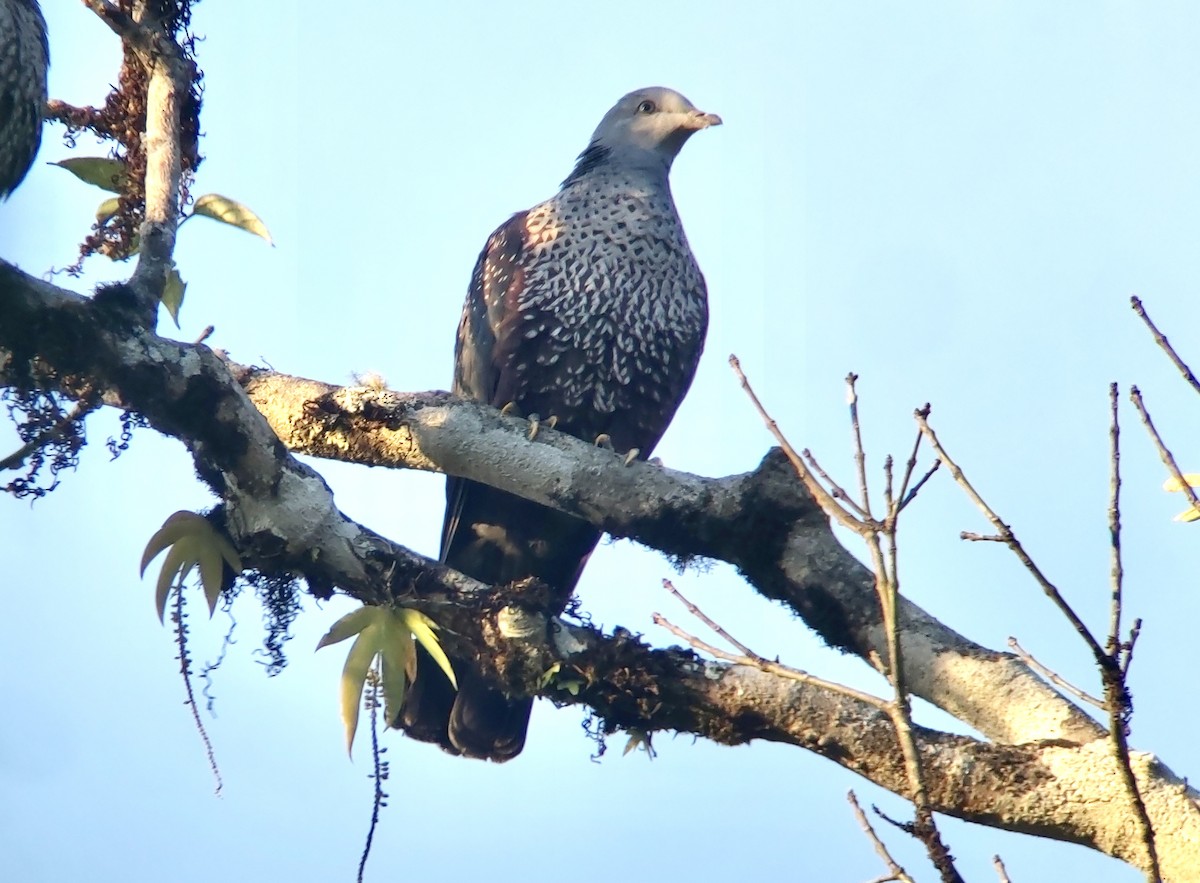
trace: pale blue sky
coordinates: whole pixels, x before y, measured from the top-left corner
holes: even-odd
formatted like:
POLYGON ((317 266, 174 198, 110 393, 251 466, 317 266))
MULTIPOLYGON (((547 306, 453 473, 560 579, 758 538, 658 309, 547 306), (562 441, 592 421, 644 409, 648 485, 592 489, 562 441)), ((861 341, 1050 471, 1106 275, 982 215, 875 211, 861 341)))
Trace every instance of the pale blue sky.
MULTIPOLYGON (((943 441, 1085 617, 1099 630, 1107 618, 1107 382, 1138 382, 1186 467, 1199 468, 1200 409, 1127 308, 1136 292, 1176 342, 1200 363, 1200 104, 1200 9, 1190 4, 1068 3, 769 4, 641 3, 329 7, 207 2, 195 11, 205 83, 203 165, 194 192, 220 191, 248 203, 269 223, 277 248, 201 220, 184 227, 177 258, 189 286, 179 337, 192 340, 207 323, 233 358, 335 383, 374 369, 400 390, 447 387, 458 311, 476 252, 499 221, 551 194, 611 102, 639 85, 671 85, 727 123, 691 140, 674 168, 675 195, 710 290, 713 327, 695 386, 658 452, 674 467, 716 476, 753 467, 770 443, 724 362, 735 351, 787 432, 842 477, 851 474, 842 377, 858 371, 871 463, 912 445, 911 409, 929 400, 943 441)), ((260 616, 250 599, 237 603, 238 643, 217 680, 218 719, 209 723, 227 788, 217 801, 183 701, 170 635, 155 622, 151 586, 135 576, 142 545, 171 511, 210 505, 180 444, 139 432, 129 453, 110 465, 102 444, 117 422, 96 418, 81 470, 37 506, 0 499, 7 606, 0 632, 0 847, 13 880, 351 880, 370 812, 367 752, 346 761, 335 699, 342 651, 311 649, 346 604, 311 605, 297 626, 287 671, 269 681, 256 663, 260 616)), ((620 756, 622 737, 593 765, 577 712, 538 704, 526 753, 505 767, 466 762, 389 735, 390 794, 368 879, 625 880, 863 880, 881 870, 842 798, 849 787, 897 817, 906 804, 810 753, 768 745, 729 749, 660 734, 658 760, 620 756)), ((1200 770, 1190 654, 1199 609, 1193 563, 1197 529, 1169 522, 1181 504, 1160 491, 1162 469, 1131 413, 1125 411, 1128 613, 1146 618, 1133 669, 1134 742, 1185 775, 1200 770)), ((1084 648, 1004 550, 960 543, 957 532, 986 526, 945 475, 915 505, 901 540, 904 591, 952 627, 993 648, 1013 634, 1050 665, 1095 690, 1084 648)), ((878 691, 883 685, 860 664, 824 650, 802 624, 748 592, 728 567, 674 577, 683 590, 761 653, 878 691)), ((40 163, 0 213, 0 254, 35 272, 69 263, 101 194, 40 163)), ((440 478, 318 463, 348 514, 424 553, 434 553, 442 515, 440 478)), ((1001 852, 1015 881, 1140 880, 1135 872, 1083 849, 946 822, 946 836, 969 879, 993 879, 989 857, 1001 852)), ((650 612, 687 622, 658 584, 673 571, 660 557, 625 543, 601 546, 579 587, 588 611, 666 644, 650 612)), ((116 43, 80 4, 49 2, 55 97, 96 103, 116 71, 116 43)), ((224 624, 192 616, 194 655, 212 658, 224 624)), ((917 850, 889 832, 896 855, 924 880, 933 877, 917 850)), ((127 273, 97 260, 80 289, 127 273)), ((68 155, 51 128, 40 159, 68 155)), ((952 727, 944 716, 921 706, 922 722, 952 727)))

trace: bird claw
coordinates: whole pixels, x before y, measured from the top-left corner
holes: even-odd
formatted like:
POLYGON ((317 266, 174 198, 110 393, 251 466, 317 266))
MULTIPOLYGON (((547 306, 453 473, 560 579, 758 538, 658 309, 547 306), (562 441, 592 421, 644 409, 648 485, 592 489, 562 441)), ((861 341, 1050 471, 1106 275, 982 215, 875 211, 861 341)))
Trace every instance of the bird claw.
POLYGON ((528 440, 532 442, 537 438, 542 423, 541 422, 540 416, 535 413, 529 415, 527 419, 529 424, 528 436, 528 440))
POLYGON ((501 415, 506 416, 511 416, 520 417, 521 415, 514 401, 510 401, 503 406, 500 410, 501 415))
MULTIPOLYGON (((596 437, 594 442, 595 446, 616 454, 618 453, 615 449, 610 435, 606 433, 602 433, 596 437)), ((636 460, 640 453, 640 449, 636 448, 632 448, 626 453, 621 455, 624 465, 628 466, 636 460)))

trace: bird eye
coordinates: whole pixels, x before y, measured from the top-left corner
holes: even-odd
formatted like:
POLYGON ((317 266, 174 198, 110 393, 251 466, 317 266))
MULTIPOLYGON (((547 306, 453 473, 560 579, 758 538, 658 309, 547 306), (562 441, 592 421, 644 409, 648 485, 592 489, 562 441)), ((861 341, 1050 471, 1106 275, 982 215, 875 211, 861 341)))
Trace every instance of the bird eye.
POLYGON ((637 110, 639 113, 648 114, 655 112, 657 108, 654 102, 650 100, 644 100, 638 105, 637 110))

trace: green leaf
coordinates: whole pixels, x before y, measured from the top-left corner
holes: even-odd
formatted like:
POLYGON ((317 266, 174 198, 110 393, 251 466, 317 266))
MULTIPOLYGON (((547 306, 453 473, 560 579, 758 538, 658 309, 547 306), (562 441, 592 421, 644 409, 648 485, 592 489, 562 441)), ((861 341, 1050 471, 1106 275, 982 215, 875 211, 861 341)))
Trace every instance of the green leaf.
POLYGON ((317 646, 317 650, 342 641, 360 632, 375 620, 381 608, 374 606, 364 605, 339 619, 320 640, 317 646))
POLYGON ((177 269, 172 267, 163 290, 161 301, 178 328, 179 326, 178 314, 186 292, 187 285, 182 279, 177 269))
POLYGON ((126 183, 126 167, 122 161, 108 157, 72 157, 51 164, 64 168, 82 181, 110 192, 121 193, 126 183))
POLYGON ((340 692, 341 704, 341 714, 346 734, 348 756, 352 756, 353 741, 356 732, 364 687, 369 669, 378 651, 379 630, 373 623, 360 633, 347 656, 342 673, 340 692))
POLYGON ((408 672, 410 661, 415 662, 415 649, 412 635, 398 616, 390 615, 381 622, 383 637, 380 650, 382 689, 384 697, 384 726, 393 727, 399 716, 409 679, 408 672))
POLYGON ((96 214, 97 223, 102 226, 109 220, 117 214, 120 202, 119 197, 111 197, 106 199, 97 207, 96 214))
POLYGON ((246 206, 236 201, 218 194, 205 194, 196 200, 193 207, 193 214, 209 217, 259 236, 273 246, 273 241, 266 226, 256 214, 246 206))
POLYGON ((409 685, 415 673, 416 655, 415 637, 437 662, 457 689, 457 684, 452 667, 435 634, 436 623, 415 609, 365 605, 340 618, 319 641, 317 649, 337 643, 357 634, 344 666, 340 689, 341 714, 346 732, 347 748, 351 751, 358 722, 363 691, 369 668, 377 655, 380 659, 381 686, 384 698, 384 720, 387 727, 395 726, 409 685))
POLYGON ((450 662, 443 650, 439 640, 434 632, 437 626, 428 616, 414 609, 402 608, 398 611, 402 618, 403 624, 437 663, 457 690, 457 681, 450 662))
POLYGON ((173 584, 184 581, 195 566, 200 566, 201 581, 208 603, 211 616, 219 599, 223 581, 223 566, 228 565, 234 572, 240 572, 243 568, 240 558, 231 543, 201 515, 187 511, 179 511, 168 517, 161 528, 150 538, 142 557, 140 571, 143 577, 148 564, 163 551, 169 548, 156 584, 156 607, 161 623, 165 615, 165 607, 173 584))

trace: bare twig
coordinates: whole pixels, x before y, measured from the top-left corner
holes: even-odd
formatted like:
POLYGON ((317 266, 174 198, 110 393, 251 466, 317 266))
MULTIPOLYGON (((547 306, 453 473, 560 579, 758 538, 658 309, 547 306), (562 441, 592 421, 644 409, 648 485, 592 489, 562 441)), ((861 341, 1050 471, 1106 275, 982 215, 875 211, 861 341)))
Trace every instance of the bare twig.
MULTIPOLYGON (((1112 596, 1107 660, 1100 666, 1105 689, 1106 705, 1110 719, 1110 733, 1124 785, 1131 801, 1148 860, 1147 879, 1154 883, 1161 877, 1153 827, 1132 768, 1127 739, 1129 723, 1132 716, 1132 700, 1128 689, 1120 639, 1122 605, 1123 575, 1120 539, 1120 459, 1118 405, 1118 386, 1114 382, 1110 387, 1110 459, 1111 463, 1109 521, 1112 552, 1112 596)), ((1152 432, 1152 425, 1138 395, 1136 402, 1152 432)))
POLYGON ((870 504, 865 462, 865 452, 862 440, 861 428, 858 413, 858 400, 856 388, 857 375, 852 372, 847 375, 846 380, 848 391, 848 402, 854 441, 854 458, 858 474, 861 506, 863 510, 869 514, 871 509, 870 504))
POLYGON ((886 712, 889 704, 886 700, 841 684, 811 675, 804 671, 764 658, 737 640, 679 592, 669 580, 663 580, 663 586, 670 592, 695 616, 711 628, 738 650, 739 654, 733 654, 716 647, 691 634, 672 623, 659 613, 654 613, 652 617, 653 622, 688 643, 692 648, 731 663, 750 666, 795 681, 832 690, 886 712))
POLYGON ((856 533, 861 533, 861 522, 840 505, 819 481, 815 479, 798 454, 780 430, 777 423, 767 412, 751 386, 735 355, 730 355, 729 363, 747 395, 806 487, 825 513, 856 533))
POLYGON ((1107 708, 1105 702, 1091 695, 1072 684, 1052 670, 1041 663, 1025 650, 1021 646, 1014 637, 1009 637, 1007 643, 1011 650, 1028 666, 1053 684, 1083 701, 1101 709, 1107 708))
POLYGON ((1130 393, 1130 398, 1142 419, 1155 444, 1162 461, 1170 473, 1179 484, 1181 489, 1195 510, 1200 512, 1200 500, 1197 496, 1195 489, 1186 481, 1171 452, 1166 446, 1155 426, 1143 401, 1141 393, 1137 386, 1132 386, 1130 393))
POLYGON ((829 487, 832 497, 850 507, 862 520, 869 517, 868 513, 822 468, 810 450, 806 448, 801 451, 801 454, 808 463, 811 468, 829 487))
POLYGON ((676 588, 671 580, 663 579, 662 584, 676 599, 680 601, 691 614, 702 621, 707 626, 737 649, 743 655, 757 661, 764 659, 735 638, 706 614, 696 605, 689 600, 676 588))
POLYGON ((1111 587, 1110 628, 1106 647, 1109 655, 1116 658, 1119 652, 1121 627, 1123 580, 1123 568, 1121 551, 1120 492, 1121 486, 1118 405, 1119 388, 1117 383, 1111 383, 1109 391, 1110 403, 1110 503, 1108 513, 1111 550, 1111 587))
POLYGON ((998 875, 999 883, 1011 883, 1004 864, 999 855, 993 855, 993 863, 998 875))
POLYGON ((1196 391, 1200 393, 1200 382, 1189 367, 1178 355, 1167 339, 1157 327, 1148 315, 1139 297, 1133 296, 1131 300, 1131 307, 1147 326, 1153 335, 1156 343, 1162 348, 1185 379, 1196 391))
POLYGON ((1136 618, 1130 630, 1129 640, 1122 645, 1120 665, 1123 674, 1127 674, 1133 655, 1135 645, 1141 632, 1142 624, 1141 618, 1136 618))
POLYGON ((955 480, 982 512, 995 529, 999 537, 1005 542, 1035 579, 1044 592, 1066 617, 1087 645, 1099 665, 1106 657, 1103 649, 1091 632, 1061 594, 1029 556, 1011 529, 982 498, 966 478, 960 467, 951 459, 939 441, 934 431, 927 421, 928 410, 920 409, 914 413, 919 426, 940 459, 950 471, 955 480))
POLYGON ((886 847, 873 828, 861 807, 853 790, 847 793, 847 798, 852 807, 860 826, 872 842, 874 849, 888 868, 889 875, 877 878, 878 881, 903 881, 903 883, 914 883, 913 879, 908 875, 904 868, 895 861, 886 847))
POLYGON ((998 535, 985 535, 970 531, 962 531, 960 534, 960 539, 975 542, 994 542, 1007 544, 1009 541, 1006 537, 998 535))

